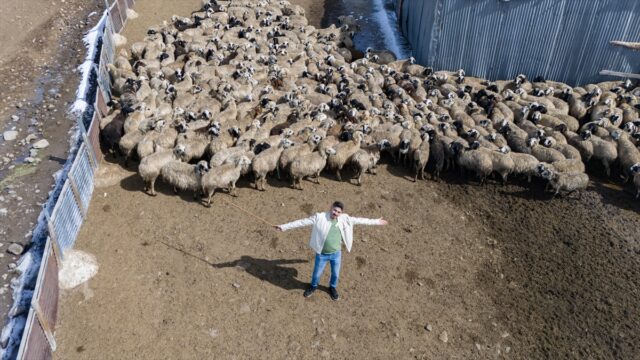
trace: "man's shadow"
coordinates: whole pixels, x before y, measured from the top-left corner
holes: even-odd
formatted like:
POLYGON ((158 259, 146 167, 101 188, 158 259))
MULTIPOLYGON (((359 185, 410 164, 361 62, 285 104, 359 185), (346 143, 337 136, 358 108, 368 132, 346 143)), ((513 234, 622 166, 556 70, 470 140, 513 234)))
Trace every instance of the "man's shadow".
POLYGON ((229 262, 216 264, 210 262, 181 248, 161 240, 158 242, 185 255, 203 262, 215 268, 240 267, 253 276, 261 280, 265 281, 286 290, 306 289, 310 284, 297 280, 298 272, 295 268, 284 267, 279 265, 286 264, 305 263, 309 260, 296 259, 298 260, 290 260, 282 259, 278 260, 258 259, 246 255, 237 260, 229 262))
POLYGON ((214 268, 241 267, 249 274, 261 280, 266 281, 274 285, 286 290, 306 289, 308 284, 297 279, 298 273, 297 269, 288 267, 280 266, 287 264, 305 263, 309 260, 298 259, 294 260, 280 259, 276 260, 260 259, 244 255, 240 259, 229 262, 216 264, 211 264, 214 268))

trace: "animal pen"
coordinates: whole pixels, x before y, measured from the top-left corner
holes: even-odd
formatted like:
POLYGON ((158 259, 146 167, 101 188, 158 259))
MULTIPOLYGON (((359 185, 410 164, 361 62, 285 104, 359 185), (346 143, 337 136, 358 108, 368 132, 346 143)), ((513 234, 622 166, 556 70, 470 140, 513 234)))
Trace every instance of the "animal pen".
MULTIPOLYGON (((634 15, 640 11, 640 4, 635 1, 505 1, 491 1, 397 0, 397 11, 400 27, 413 47, 414 54, 420 64, 432 66, 435 70, 464 68, 468 74, 489 79, 511 79, 522 73, 578 85, 608 80, 615 74, 633 78, 640 68, 640 53, 629 48, 628 44, 640 31, 640 19, 634 15), (623 19, 621 26, 610 26, 614 20, 623 19)), ((33 359, 49 359, 57 347, 54 334, 58 307, 58 269, 65 252, 72 248, 86 216, 94 189, 94 175, 103 156, 99 143, 100 121, 107 115, 112 85, 107 65, 115 61, 113 34, 121 32, 127 20, 127 10, 135 5, 133 0, 118 0, 109 6, 96 26, 87 36, 88 56, 82 67, 83 75, 74 109, 78 119, 78 128, 68 160, 42 213, 32 241, 33 245, 22 261, 24 269, 15 304, 29 303, 28 309, 12 318, 3 332, 4 358, 33 359)))
POLYGON ((99 121, 107 112, 106 102, 110 97, 110 80, 105 66, 113 61, 115 50, 111 34, 120 32, 127 21, 127 9, 133 7, 134 0, 115 0, 105 11, 98 23, 87 35, 84 40, 87 45, 87 57, 81 68, 82 77, 77 92, 77 99, 72 110, 77 120, 77 129, 71 140, 71 151, 64 167, 56 177, 56 184, 39 217, 37 226, 32 235, 32 245, 19 261, 18 268, 21 272, 18 285, 14 290, 15 303, 10 313, 10 318, 2 333, 2 359, 50 359, 56 348, 54 332, 57 318, 59 289, 58 280, 59 265, 66 251, 73 248, 78 233, 85 219, 94 188, 94 175, 103 156, 99 142, 99 121), (24 304, 28 304, 25 310, 19 310, 24 304))

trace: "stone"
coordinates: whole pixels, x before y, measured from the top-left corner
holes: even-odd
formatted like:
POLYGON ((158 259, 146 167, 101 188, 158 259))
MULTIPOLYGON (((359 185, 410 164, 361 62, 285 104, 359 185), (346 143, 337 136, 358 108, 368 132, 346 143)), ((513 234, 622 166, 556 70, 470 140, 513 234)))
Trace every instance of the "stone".
POLYGON ((24 162, 27 163, 32 163, 36 162, 36 159, 32 157, 28 157, 24 159, 24 162))
POLYGON ((446 331, 443 331, 439 336, 439 338, 442 342, 447 343, 448 341, 448 335, 446 331))
POLYGON ((13 120, 14 122, 19 120, 19 117, 16 115, 12 115, 11 118, 12 122, 13 120))
POLYGON ((13 243, 7 248, 7 252, 14 255, 18 256, 22 254, 24 250, 23 246, 19 244, 15 243, 13 243))
POLYGON ((426 324, 424 328, 425 328, 425 330, 430 332, 433 331, 433 328, 431 324, 426 324))
POLYGON ((8 212, 7 208, 3 208, 1 209, 0 210, 0 216, 5 216, 9 213, 8 212))
POLYGON ((37 141, 31 146, 35 149, 43 149, 48 147, 49 146, 49 142, 45 139, 42 139, 37 141))
POLYGON ((247 304, 242 304, 239 310, 239 314, 245 314, 250 312, 251 310, 249 305, 247 304))
POLYGON ((5 141, 12 141, 16 139, 18 134, 18 132, 14 130, 8 130, 10 131, 6 131, 3 133, 3 137, 5 141))
POLYGON ((237 283, 233 283, 232 286, 237 289, 240 288, 240 284, 237 283))
POLYGON ((24 139, 25 143, 30 143, 32 141, 37 139, 37 136, 34 134, 30 134, 24 139))

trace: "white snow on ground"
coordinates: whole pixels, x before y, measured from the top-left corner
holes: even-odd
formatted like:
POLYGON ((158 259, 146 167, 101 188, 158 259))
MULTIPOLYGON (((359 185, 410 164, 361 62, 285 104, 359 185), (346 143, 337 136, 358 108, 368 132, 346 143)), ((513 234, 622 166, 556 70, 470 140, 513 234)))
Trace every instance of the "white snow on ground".
POLYGON ((59 272, 59 287, 65 290, 74 288, 86 282, 96 275, 99 267, 96 258, 91 254, 79 250, 71 249, 64 253, 64 257, 59 272))
POLYGON ((91 71, 96 66, 93 60, 95 59, 96 55, 99 50, 97 46, 96 46, 102 36, 107 16, 105 11, 105 13, 97 24, 84 36, 83 41, 87 49, 87 54, 83 63, 78 68, 81 74, 81 80, 76 93, 76 99, 71 108, 71 113, 78 115, 82 114, 90 104, 85 101, 87 89, 89 88, 89 83, 91 71))

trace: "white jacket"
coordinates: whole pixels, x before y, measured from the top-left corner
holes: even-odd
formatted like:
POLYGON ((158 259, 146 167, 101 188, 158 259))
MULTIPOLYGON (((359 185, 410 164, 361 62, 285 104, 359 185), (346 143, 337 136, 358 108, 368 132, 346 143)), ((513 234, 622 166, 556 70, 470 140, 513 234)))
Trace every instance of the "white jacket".
MULTIPOLYGON (((316 253, 321 254, 326 238, 331 226, 330 212, 319 212, 305 219, 298 220, 278 226, 284 231, 300 227, 313 225, 309 245, 316 253)), ((353 240, 353 226, 358 224, 367 225, 381 225, 379 219, 373 219, 353 217, 343 213, 337 217, 338 222, 337 226, 340 231, 342 238, 348 252, 350 252, 353 240)))

